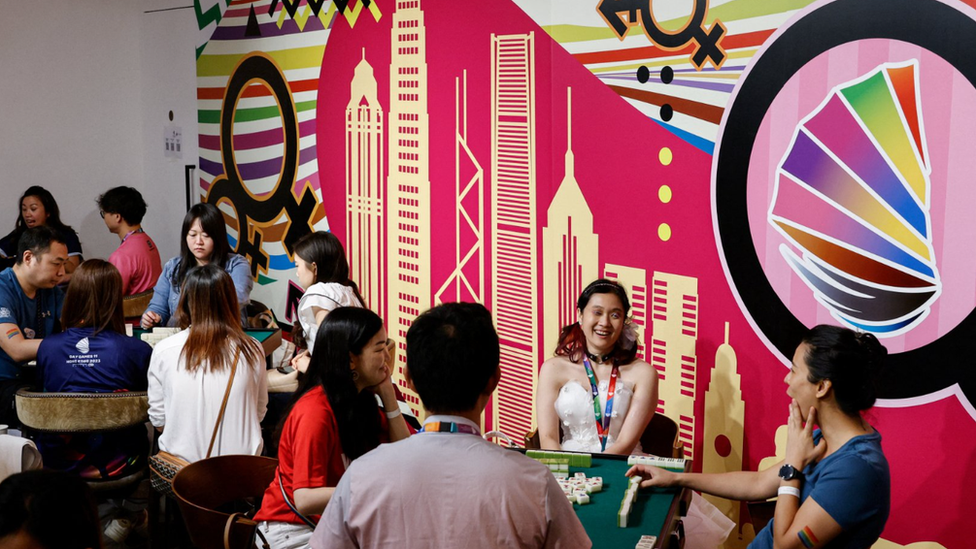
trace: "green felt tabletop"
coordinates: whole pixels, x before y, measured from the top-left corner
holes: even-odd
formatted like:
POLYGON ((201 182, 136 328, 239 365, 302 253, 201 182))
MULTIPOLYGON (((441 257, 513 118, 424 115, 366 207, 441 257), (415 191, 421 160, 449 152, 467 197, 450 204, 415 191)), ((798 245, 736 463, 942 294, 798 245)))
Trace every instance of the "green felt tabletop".
POLYGON ((661 532, 674 499, 679 493, 679 489, 640 489, 626 528, 618 528, 617 523, 617 514, 629 480, 623 475, 629 468, 625 459, 612 459, 593 455, 592 466, 588 468, 570 467, 570 477, 577 472, 584 472, 588 477, 599 476, 603 477, 603 491, 592 494, 590 503, 584 505, 574 504, 573 506, 581 522, 589 535, 595 549, 632 549, 643 535, 661 536, 661 532))

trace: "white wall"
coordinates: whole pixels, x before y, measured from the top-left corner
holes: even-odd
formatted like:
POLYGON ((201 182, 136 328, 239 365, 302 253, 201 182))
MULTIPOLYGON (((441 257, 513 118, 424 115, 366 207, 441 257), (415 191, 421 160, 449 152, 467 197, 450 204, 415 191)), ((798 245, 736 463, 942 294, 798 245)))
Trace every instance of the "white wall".
POLYGON ((197 164, 195 69, 196 23, 191 1, 154 0, 139 2, 128 0, 90 0, 67 2, 18 2, 6 0, 0 3, 0 166, 0 191, 9 199, 0 205, 0 235, 12 230, 19 210, 16 199, 28 185, 39 184, 51 190, 61 207, 63 220, 79 232, 86 257, 106 257, 118 244, 117 238, 106 231, 93 199, 112 186, 129 185, 141 190, 150 208, 143 225, 158 243, 163 258, 177 254, 180 222, 185 209, 183 164, 197 164), (170 110, 174 110, 174 123, 183 129, 184 152, 182 160, 164 159, 163 134, 170 110))
POLYGON ((141 46, 142 84, 141 127, 143 143, 143 185, 140 189, 150 207, 143 225, 159 246, 163 261, 179 253, 179 233, 186 208, 184 164, 198 165, 198 146, 195 48, 199 32, 191 0, 154 0, 141 2, 144 12, 141 18, 141 46), (181 160, 165 158, 163 136, 165 127, 170 124, 180 127, 182 131, 183 152, 181 160), (167 116, 171 110, 175 116, 172 123, 167 116))

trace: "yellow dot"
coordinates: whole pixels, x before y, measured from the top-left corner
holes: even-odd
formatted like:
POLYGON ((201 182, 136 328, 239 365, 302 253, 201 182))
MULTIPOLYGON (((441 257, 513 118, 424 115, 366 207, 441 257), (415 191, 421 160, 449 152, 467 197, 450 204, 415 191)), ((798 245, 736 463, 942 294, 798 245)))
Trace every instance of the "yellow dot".
POLYGON ((672 198, 672 191, 668 185, 662 185, 659 189, 659 199, 662 203, 666 204, 670 202, 672 198))
POLYGON ((659 152, 659 160, 662 165, 667 166, 671 163, 673 158, 672 151, 667 147, 662 147, 659 152))
POLYGON ((661 223, 658 228, 658 232, 659 238, 663 241, 667 241, 672 237, 672 232, 670 226, 666 223, 661 223))

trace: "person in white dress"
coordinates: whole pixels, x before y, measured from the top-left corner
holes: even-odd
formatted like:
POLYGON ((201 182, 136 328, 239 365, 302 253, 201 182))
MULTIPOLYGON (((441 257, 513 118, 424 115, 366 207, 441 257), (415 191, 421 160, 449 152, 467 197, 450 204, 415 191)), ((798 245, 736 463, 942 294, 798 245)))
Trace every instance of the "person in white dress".
POLYGON ((640 437, 653 415, 658 403, 658 378, 656 370, 646 362, 637 358, 636 335, 628 318, 630 303, 625 290, 618 282, 607 279, 598 279, 587 286, 577 300, 579 321, 562 329, 555 355, 543 364, 540 371, 536 408, 539 437, 542 449, 578 451, 626 455, 640 451, 640 437))
POLYGON ((367 308, 355 282, 349 279, 349 269, 343 246, 337 237, 330 232, 318 231, 306 235, 297 241, 293 248, 299 285, 305 290, 297 309, 298 322, 293 338, 297 345, 304 349, 293 358, 291 365, 301 372, 306 372, 318 329, 328 313, 336 308, 346 306, 367 308))

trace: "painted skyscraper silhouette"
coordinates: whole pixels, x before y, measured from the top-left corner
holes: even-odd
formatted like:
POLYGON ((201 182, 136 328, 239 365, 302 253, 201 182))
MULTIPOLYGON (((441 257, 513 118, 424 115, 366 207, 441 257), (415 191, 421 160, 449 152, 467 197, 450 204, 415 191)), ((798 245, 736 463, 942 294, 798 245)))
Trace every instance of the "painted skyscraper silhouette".
POLYGON ((484 304, 485 279, 484 274, 484 198, 484 170, 468 145, 467 114, 467 71, 463 71, 463 80, 455 78, 456 98, 455 113, 455 267, 451 274, 434 295, 435 304, 454 301, 472 301, 484 304), (466 174, 469 169, 474 173, 466 179, 462 178, 462 165, 466 174))
POLYGON ((491 35, 491 222, 493 243, 491 258, 491 303, 500 341, 502 378, 494 397, 492 408, 492 427, 513 435, 520 435, 530 430, 534 423, 533 405, 539 359, 537 292, 536 161, 536 129, 534 33, 510 35, 491 35))
POLYGON ((362 61, 356 66, 350 86, 351 95, 346 111, 345 152, 346 198, 346 248, 349 259, 350 277, 356 281, 367 306, 374 310, 384 311, 385 277, 385 227, 383 216, 383 112, 377 97, 377 85, 371 65, 366 61, 364 48, 362 61))
POLYGON ((598 237, 593 231, 593 215, 575 177, 575 159, 572 149, 572 111, 571 89, 567 87, 567 145, 564 176, 547 211, 547 222, 543 230, 544 332, 544 353, 547 358, 555 350, 560 330, 564 326, 574 323, 577 319, 576 302, 583 288, 598 277, 598 237))
POLYGON ((679 427, 679 438, 684 447, 684 456, 689 459, 694 459, 694 443, 696 431, 695 406, 697 375, 696 345, 698 333, 698 302, 697 279, 668 273, 654 272, 652 284, 652 312, 651 363, 659 372, 659 405, 657 411, 676 421, 679 427))
MULTIPOLYGON (((729 323, 725 322, 725 342, 716 350, 714 367, 711 372, 711 378, 704 396, 704 405, 702 473, 716 473, 742 470, 743 457, 745 404, 742 398, 741 385, 741 377, 737 372, 737 360, 734 348, 730 345, 729 330, 729 323)), ((740 516, 741 502, 704 494, 702 495, 738 525, 740 516)), ((738 532, 734 530, 723 546, 727 549, 746 546, 745 540, 738 532)))
POLYGON ((405 335, 414 318, 431 305, 431 286, 429 148, 429 124, 427 106, 428 77, 426 58, 426 39, 424 17, 420 0, 397 0, 391 30, 390 99, 387 196, 387 220, 388 314, 386 319, 389 335, 397 344, 398 360, 393 377, 409 404, 421 418, 424 414, 418 396, 406 387, 403 371, 406 360, 405 335))
POLYGON ((638 352, 637 358, 645 360, 645 335, 647 307, 647 294, 646 273, 645 269, 606 263, 604 267, 604 277, 617 280, 625 289, 630 300, 631 306, 630 313, 631 323, 637 335, 638 352))

